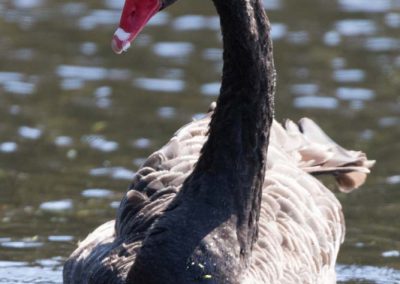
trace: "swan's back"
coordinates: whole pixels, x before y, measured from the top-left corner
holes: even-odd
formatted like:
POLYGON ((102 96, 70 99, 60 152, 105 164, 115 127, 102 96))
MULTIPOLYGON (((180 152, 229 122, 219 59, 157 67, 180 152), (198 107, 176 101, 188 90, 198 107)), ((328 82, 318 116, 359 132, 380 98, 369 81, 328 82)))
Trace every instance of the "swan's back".
MULTIPOLYGON (((333 173, 343 191, 348 191, 362 184, 373 162, 369 161, 363 153, 345 150, 332 141, 315 123, 308 119, 302 119, 298 125, 290 121, 286 122, 285 127, 274 121, 272 125, 266 172, 262 195, 262 202, 259 223, 259 237, 253 248, 249 266, 242 282, 244 284, 279 283, 335 283, 335 273, 334 268, 339 247, 344 238, 344 222, 340 203, 332 193, 311 174, 333 173)), ((136 175, 132 184, 121 204, 116 221, 111 221, 101 226, 84 240, 66 263, 64 271, 64 283, 123 283, 146 236, 152 233, 152 225, 162 214, 181 188, 184 181, 192 171, 200 154, 200 150, 207 138, 208 129, 211 113, 203 119, 194 121, 181 128, 167 144, 148 158, 136 175)), ((216 239, 214 243, 216 249, 223 244, 223 240, 216 239)))

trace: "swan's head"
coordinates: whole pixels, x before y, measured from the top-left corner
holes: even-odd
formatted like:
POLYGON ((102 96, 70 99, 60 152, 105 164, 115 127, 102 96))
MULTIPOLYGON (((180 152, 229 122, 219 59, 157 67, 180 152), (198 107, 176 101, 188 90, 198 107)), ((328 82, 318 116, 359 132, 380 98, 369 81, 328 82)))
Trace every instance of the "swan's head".
POLYGON ((119 26, 115 33, 112 40, 112 48, 118 55, 129 48, 130 44, 136 37, 150 19, 153 16, 159 11, 172 4, 175 0, 125 0, 125 2, 122 13, 119 26))

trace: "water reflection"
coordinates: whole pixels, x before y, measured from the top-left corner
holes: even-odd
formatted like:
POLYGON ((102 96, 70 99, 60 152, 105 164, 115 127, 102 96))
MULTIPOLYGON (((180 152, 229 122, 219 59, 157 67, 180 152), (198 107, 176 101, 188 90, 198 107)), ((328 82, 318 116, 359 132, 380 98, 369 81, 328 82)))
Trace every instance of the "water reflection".
POLYGON ((338 0, 338 2, 342 10, 346 12, 365 12, 374 13, 385 12, 389 11, 394 8, 399 7, 400 3, 398 1, 386 0, 380 0, 368 1, 368 3, 365 2, 367 1, 361 0, 338 0))
POLYGON ((70 242, 74 240, 74 237, 73 236, 61 235, 53 235, 48 237, 48 241, 53 242, 70 242))
POLYGON ((4 142, 0 144, 0 152, 7 153, 12 153, 18 150, 18 145, 14 142, 4 142))
POLYGON ((219 18, 217 17, 207 17, 199 15, 186 15, 178 17, 172 22, 172 27, 176 30, 180 31, 199 30, 209 29, 214 30, 219 30, 219 18))
POLYGON ((386 181, 388 184, 397 185, 395 184, 400 184, 400 175, 394 175, 396 176, 391 176, 386 179, 386 181))
POLYGON ((42 260, 41 263, 47 264, 43 266, 30 266, 25 262, 6 262, 0 261, 0 275, 7 275, 7 278, 3 277, 0 277, 0 283, 10 284, 17 283, 51 283, 55 284, 62 283, 60 276, 61 272, 61 267, 54 268, 55 264, 59 264, 61 260, 42 260))
POLYGON ((344 100, 356 100, 361 101, 370 100, 374 98, 375 97, 375 93, 371 90, 370 89, 358 88, 346 87, 342 87, 337 89, 336 94, 339 99, 344 100))
POLYGON ((96 28, 100 28, 100 26, 109 25, 117 25, 119 22, 120 15, 120 11, 102 10, 93 10, 87 15, 86 15, 79 20, 78 24, 80 29, 85 30, 92 30, 96 28))
POLYGON ((359 19, 350 19, 348 20, 343 20, 336 22, 335 27, 336 25, 336 29, 341 35, 348 36, 362 36, 360 35, 369 36, 375 34, 377 31, 376 23, 371 20, 359 19))
POLYGON ((315 96, 318 94, 320 89, 319 86, 315 84, 308 83, 306 84, 296 84, 291 86, 291 93, 295 94, 293 95, 306 96, 315 96))
POLYGON ((147 90, 159 92, 180 92, 184 90, 185 86, 185 82, 181 80, 166 79, 152 78, 137 78, 135 81, 135 86, 147 90))
POLYGON ((358 69, 340 69, 342 70, 337 70, 335 71, 333 76, 335 81, 339 83, 356 83, 364 81, 366 75, 365 71, 358 69))
MULTIPOLYGON (((0 50, 3 55, 0 59, 0 283, 61 283, 61 263, 74 247, 76 241, 83 238, 92 228, 113 217, 122 194, 146 156, 166 142, 175 130, 192 118, 200 118, 219 93, 222 51, 219 33, 219 22, 211 5, 183 1, 172 8, 162 12, 152 19, 129 52, 117 57, 110 52, 109 42, 119 18, 123 0, 88 1, 84 2, 36 0, 5 0, 0 3, 0 50)), ((398 36, 400 25, 400 0, 309 0, 300 5, 298 1, 278 0, 263 0, 270 13, 278 73, 277 118, 309 116, 317 120, 330 135, 346 146, 364 150, 379 163, 363 189, 350 195, 338 195, 344 207, 347 220, 348 234, 339 259, 338 273, 340 283, 399 283, 399 262, 398 219, 400 207, 398 158, 400 127, 399 77, 400 73, 400 40, 398 36)))
POLYGON ((149 139, 145 138, 140 138, 136 140, 135 140, 133 144, 133 146, 139 149, 146 149, 150 147, 151 145, 151 141, 149 139))
POLYGON ((65 136, 58 136, 60 137, 56 137, 54 141, 55 144, 60 147, 68 147, 72 145, 73 143, 73 139, 71 137, 65 136))
POLYGON ((157 111, 157 113, 160 118, 167 119, 171 119, 175 116, 176 112, 174 108, 172 107, 168 107, 164 106, 166 107, 160 107, 157 111))
POLYGON ((87 198, 109 198, 113 196, 113 192, 111 190, 105 189, 99 189, 95 188, 97 189, 87 189, 83 191, 82 192, 82 196, 86 197, 87 198))
POLYGON ((201 92, 203 95, 210 96, 218 96, 221 85, 220 82, 214 82, 212 83, 208 83, 201 86, 201 92))
POLYGON ((352 283, 365 283, 390 284, 398 283, 400 280, 400 272, 393 269, 387 268, 381 268, 369 266, 356 266, 358 265, 344 266, 340 265, 337 267, 338 277, 338 283, 346 283, 346 281, 352 281, 352 283))
POLYGON ((109 177, 113 179, 117 179, 132 180, 134 176, 135 173, 132 171, 122 167, 105 167, 103 168, 95 168, 90 170, 90 175, 97 177, 109 177))
POLYGON ((395 38, 383 37, 377 37, 373 38, 368 38, 365 42, 365 46, 367 50, 375 52, 380 52, 389 51, 400 50, 400 40, 395 38))
POLYGON ((388 13, 385 17, 385 21, 386 25, 392 28, 397 29, 395 28, 400 28, 400 14, 398 13, 388 13))
POLYGON ((100 135, 86 135, 81 138, 82 141, 86 143, 93 149, 95 149, 104 152, 111 152, 115 151, 119 148, 119 144, 117 142, 108 140, 104 137, 100 135))
POLYGON ((390 250, 392 251, 386 251, 382 253, 382 256, 386 258, 399 258, 400 256, 400 251, 394 250, 390 250))
POLYGON ((299 97, 294 99, 294 103, 293 103, 296 108, 304 109, 305 108, 310 109, 314 108, 319 109, 335 109, 339 106, 337 99, 331 97, 313 96, 307 96, 303 97, 299 97))
POLYGON ((20 136, 26 139, 34 140, 39 139, 42 135, 42 131, 41 129, 25 126, 21 126, 20 128, 19 126, 18 132, 20 136))
POLYGON ((54 201, 42 202, 44 203, 40 204, 39 208, 44 211, 55 212, 60 212, 71 210, 73 209, 73 201, 69 199, 65 199, 67 200, 62 200, 54 201))
POLYGON ((181 57, 185 57, 187 56, 193 51, 194 47, 191 43, 183 42, 161 42, 154 44, 153 49, 154 53, 159 56, 164 57, 171 58, 176 58, 181 60, 181 57))
POLYGON ((30 249, 42 247, 44 244, 40 242, 37 242, 29 240, 22 240, 20 241, 15 241, 1 242, 1 247, 11 249, 30 249))

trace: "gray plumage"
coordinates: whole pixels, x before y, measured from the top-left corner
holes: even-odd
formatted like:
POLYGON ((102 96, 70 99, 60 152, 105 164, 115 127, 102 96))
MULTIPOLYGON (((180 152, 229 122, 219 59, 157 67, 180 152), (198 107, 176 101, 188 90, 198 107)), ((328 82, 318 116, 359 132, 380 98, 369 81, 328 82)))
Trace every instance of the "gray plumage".
MULTIPOLYGON (((363 183, 373 163, 361 152, 349 151, 337 145, 310 119, 302 119, 298 125, 288 120, 284 127, 274 120, 272 125, 270 142, 267 159, 266 178, 263 187, 258 239, 253 249, 249 267, 239 284, 280 283, 335 283, 334 267, 339 247, 343 240, 345 228, 340 204, 333 194, 312 175, 321 173, 334 174, 342 190, 347 191, 363 183)), ((210 114, 205 118, 191 123, 181 128, 165 146, 151 155, 137 173, 131 187, 122 201, 116 221, 111 221, 99 227, 82 242, 66 264, 64 272, 65 283, 123 283, 146 236, 151 232, 152 226, 163 213, 182 187, 183 182, 192 172, 200 154, 200 150, 207 138, 208 125, 210 118, 210 114)), ((225 246, 224 239, 211 237, 207 245, 217 254, 219 246, 225 246)), ((201 269, 204 263, 193 263, 201 269)), ((159 268, 154 267, 154 272, 159 268)))
MULTIPOLYGON (((373 163, 363 153, 346 150, 335 143, 311 120, 303 119, 298 124, 288 121, 283 126, 273 120, 275 81, 275 72, 270 35, 270 25, 260 0, 213 0, 221 19, 224 49, 224 64, 220 97, 206 118, 190 123, 179 130, 166 146, 151 155, 137 173, 131 186, 121 203, 116 219, 101 226, 85 239, 67 261, 64 268, 64 283, 190 284, 199 283, 217 284, 314 283, 335 283, 335 264, 339 247, 344 237, 344 222, 340 204, 333 194, 312 175, 333 173, 342 191, 349 191, 362 184, 373 163)), ((162 9, 175 1, 163 1, 162 9)))

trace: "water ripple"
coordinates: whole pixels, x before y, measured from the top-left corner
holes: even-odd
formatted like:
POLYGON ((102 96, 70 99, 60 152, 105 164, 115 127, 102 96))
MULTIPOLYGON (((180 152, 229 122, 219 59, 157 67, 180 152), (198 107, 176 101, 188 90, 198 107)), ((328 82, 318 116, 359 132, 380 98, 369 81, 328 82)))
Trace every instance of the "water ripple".
POLYGON ((4 84, 4 90, 10 93, 12 93, 20 95, 29 95, 34 93, 35 89, 35 84, 27 82, 15 81, 9 81, 5 83, 4 84))
POLYGON ((43 5, 44 0, 14 0, 13 3, 13 4, 16 8, 23 9, 30 9, 38 7, 42 5, 43 5))
POLYGON ((210 96, 218 96, 220 91, 221 83, 219 82, 211 82, 213 83, 208 83, 201 86, 201 92, 203 95, 210 96))
POLYGON ((220 61, 222 58, 223 50, 219 48, 208 48, 203 51, 203 58, 208 60, 215 61, 220 61))
POLYGON ((400 40, 388 37, 373 37, 375 38, 370 38, 366 39, 365 44, 364 43, 366 49, 370 51, 377 52, 391 51, 396 50, 400 50, 400 40))
POLYGON ((293 44, 298 45, 303 45, 309 42, 310 38, 309 33, 306 31, 295 31, 297 32, 292 32, 288 33, 288 41, 293 44))
POLYGON ((9 242, 4 242, 0 243, 0 246, 5 248, 14 249, 31 249, 43 247, 44 244, 42 242, 30 241, 11 241, 9 242))
POLYGON ((55 212, 60 212, 67 211, 73 209, 73 201, 70 199, 63 199, 65 200, 61 200, 44 202, 41 204, 40 204, 39 208, 44 211, 55 212))
POLYGON ((295 98, 294 102, 294 106, 298 108, 308 108, 313 109, 311 108, 318 109, 336 109, 338 106, 338 100, 335 98, 330 97, 314 96, 307 96, 303 97, 299 97, 295 98))
POLYGON ((39 139, 42 135, 43 131, 41 129, 25 126, 21 126, 20 128, 19 126, 18 132, 20 136, 26 139, 35 140, 39 139))
POLYGON ((125 1, 126 0, 104 0, 104 3, 107 8, 114 9, 119 11, 123 8, 125 1))
POLYGON ((103 10, 99 9, 97 10, 92 10, 89 15, 87 15, 81 18, 78 23, 79 27, 84 30, 92 30, 99 26, 100 25, 116 25, 119 23, 120 17, 120 11, 107 10, 103 10))
POLYGON ((51 235, 53 236, 48 236, 48 241, 53 242, 70 242, 74 240, 74 237, 69 235, 51 235))
POLYGON ((61 83, 61 88, 64 90, 70 90, 70 91, 74 90, 78 90, 82 88, 83 88, 84 84, 84 80, 83 79, 75 78, 65 78, 67 79, 63 79, 61 83))
POLYGON ((273 23, 271 26, 271 35, 273 40, 279 40, 283 38, 287 35, 288 29, 287 25, 282 23, 273 23))
POLYGON ((100 135, 86 135, 81 138, 81 140, 89 144, 89 146, 93 149, 98 150, 102 152, 111 152, 115 151, 119 148, 119 144, 117 142, 108 140, 104 137, 100 135))
POLYGON ((342 69, 338 70, 335 70, 334 73, 333 77, 336 82, 342 83, 361 82, 365 79, 365 71, 358 69, 342 69))
POLYGON ((175 108, 167 106, 163 106, 165 107, 160 107, 157 111, 157 115, 162 118, 166 119, 170 119, 174 117, 176 114, 176 112, 175 108))
POLYGON ((57 67, 56 74, 64 80, 62 84, 62 88, 73 89, 78 88, 82 86, 85 81, 99 81, 108 79, 111 80, 125 80, 131 78, 131 73, 129 70, 119 69, 108 69, 101 67, 78 66, 72 65, 61 65, 57 67))
POLYGON ((319 86, 316 84, 308 83, 310 84, 296 84, 291 86, 290 90, 294 95, 305 96, 316 96, 319 91, 319 86))
POLYGON ((364 266, 350 265, 337 265, 336 269, 337 273, 337 281, 368 281, 368 283, 390 284, 399 283, 400 279, 400 271, 393 269, 385 267, 364 266))
POLYGON ((70 65, 62 65, 58 67, 56 72, 58 76, 62 77, 63 78, 78 78, 84 80, 103 80, 107 78, 108 71, 104 68, 100 67, 75 66, 70 65))
POLYGON ((400 175, 393 175, 395 176, 391 176, 386 179, 386 182, 389 184, 393 185, 400 184, 400 175))
POLYGON ((382 253, 382 257, 389 258, 400 258, 400 251, 396 250, 392 250, 390 251, 386 251, 382 253))
POLYGON ((73 139, 71 137, 67 136, 59 136, 55 138, 54 141, 55 144, 60 147, 67 147, 72 145, 73 143, 73 139))
POLYGON ((342 39, 341 40, 341 35, 336 31, 329 31, 325 33, 323 39, 324 43, 328 46, 336 46, 340 44, 342 39))
POLYGON ((87 198, 107 198, 113 195, 113 193, 112 191, 107 189, 91 188, 92 189, 87 189, 81 192, 82 196, 86 197, 87 198))
POLYGON ((346 12, 366 12, 373 13, 386 12, 393 8, 392 3, 394 2, 391 0, 378 0, 368 1, 368 3, 367 4, 365 0, 338 0, 339 5, 342 10, 346 12))
MULTIPOLYGON (((183 15, 185 16, 177 17, 172 23, 172 27, 176 30, 182 31, 197 30, 201 30, 210 28, 213 29, 215 28, 211 19, 214 17, 209 17, 198 15, 183 15)), ((216 27, 219 28, 219 25, 216 27)))
POLYGON ((66 16, 70 17, 79 16, 87 12, 87 4, 83 3, 75 2, 68 2, 70 3, 66 3, 61 6, 61 12, 66 16))
POLYGON ((92 42, 85 42, 80 45, 80 50, 82 54, 89 56, 93 55, 97 52, 97 48, 98 49, 96 44, 92 42))
POLYGON ((185 83, 183 80, 173 79, 148 78, 137 78, 134 82, 135 86, 145 90, 161 92, 179 92, 183 91, 185 87, 185 83))
POLYGON ((400 13, 390 13, 385 16, 385 22, 388 27, 395 28, 400 28, 400 13))
POLYGON ((15 283, 19 283, 56 284, 62 284, 62 272, 60 264, 49 267, 35 266, 36 267, 30 266, 24 262, 14 262, 0 261, 0 274, 3 277, 0 277, 0 283, 11 284, 15 283))
POLYGON ((342 88, 338 88, 336 94, 339 99, 344 100, 360 100, 364 101, 374 99, 375 95, 374 91, 364 88, 360 88, 340 87, 342 88))
POLYGON ((0 84, 2 84, 6 83, 10 81, 21 81, 23 79, 23 75, 22 73, 12 72, 7 72, 1 71, 0 74, 0 84))
POLYGON ((167 12, 163 11, 159 12, 151 18, 149 22, 145 25, 148 26, 162 26, 167 24, 170 18, 169 14, 167 12))
POLYGON ((18 147, 18 145, 14 142, 2 142, 4 143, 0 143, 0 152, 5 153, 12 153, 17 151, 18 147))
POLYGON ((185 57, 192 53, 194 49, 194 45, 190 43, 186 42, 160 42, 153 45, 153 52, 159 56, 164 57, 173 57, 178 58, 185 57))
POLYGON ((110 177, 114 179, 132 180, 135 174, 134 172, 125 168, 121 167, 104 167, 102 168, 95 168, 90 170, 90 175, 95 176, 101 176, 110 177))
POLYGON ((136 148, 141 149, 146 149, 150 147, 151 145, 151 140, 146 138, 140 138, 138 139, 133 142, 133 146, 136 148))
POLYGON ((351 19, 347 20, 343 20, 336 22, 335 27, 338 32, 342 35, 346 36, 350 36, 371 35, 375 33, 376 33, 377 29, 375 24, 376 23, 371 20, 357 19, 351 19))
POLYGON ((282 1, 280 0, 263 0, 264 7, 268 10, 277 10, 281 9, 282 5, 282 1))

